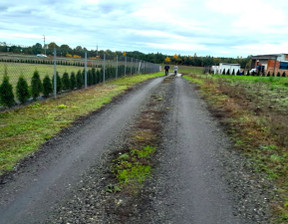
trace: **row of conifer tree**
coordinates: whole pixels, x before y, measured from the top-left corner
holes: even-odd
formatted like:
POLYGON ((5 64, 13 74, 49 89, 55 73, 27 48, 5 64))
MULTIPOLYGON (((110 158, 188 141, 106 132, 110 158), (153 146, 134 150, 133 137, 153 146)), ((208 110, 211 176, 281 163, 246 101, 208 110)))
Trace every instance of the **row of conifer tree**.
MULTIPOLYGON (((44 78, 42 82, 38 71, 36 70, 33 74, 30 86, 29 86, 27 81, 22 74, 19 78, 16 87, 16 95, 19 103, 23 104, 32 98, 34 101, 43 94, 43 97, 49 97, 53 93, 54 87, 54 75, 52 79, 47 74, 44 78)), ((57 71, 56 73, 56 92, 59 93, 63 91, 78 89, 84 88, 85 80, 85 70, 78 70, 78 73, 73 72, 72 71, 70 75, 66 72, 63 73, 62 78, 57 71)), ((9 77, 7 74, 3 76, 3 80, 0 86, 0 104, 8 107, 12 107, 16 103, 12 85, 9 81, 9 77)), ((97 69, 93 68, 87 71, 87 85, 90 86, 99 83, 103 82, 103 69, 97 69)), ((107 66, 105 70, 105 80, 107 80, 115 77, 116 68, 107 66)), ((118 66, 118 77, 124 76, 124 66, 118 66)), ((130 74, 130 69, 128 66, 126 69, 126 73, 130 74)))

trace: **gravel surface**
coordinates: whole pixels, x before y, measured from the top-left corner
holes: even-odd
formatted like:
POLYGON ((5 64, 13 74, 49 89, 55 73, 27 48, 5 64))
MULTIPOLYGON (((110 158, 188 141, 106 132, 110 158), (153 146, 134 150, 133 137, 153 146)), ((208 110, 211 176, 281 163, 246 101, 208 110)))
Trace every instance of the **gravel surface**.
POLYGON ((149 185, 154 186, 152 190, 153 200, 152 205, 154 209, 153 221, 155 223, 270 223, 271 214, 269 209, 269 197, 275 196, 272 184, 259 174, 255 174, 249 170, 249 163, 246 158, 233 149, 232 143, 217 122, 208 111, 206 104, 202 101, 192 85, 180 78, 176 78, 171 85, 171 94, 168 105, 172 108, 165 118, 164 134, 159 157, 159 166, 155 169, 154 178, 149 185))
POLYGON ((163 78, 152 81, 140 86, 106 108, 63 133, 45 145, 41 153, 28 161, 13 176, 9 176, 0 187, 0 223, 134 223, 249 223, 269 223, 270 218, 269 203, 271 197, 275 196, 272 184, 259 174, 255 174, 248 169, 250 165, 246 158, 232 148, 232 144, 216 120, 208 111, 206 105, 198 95, 195 87, 180 77, 175 78, 172 76, 162 82, 163 78), (125 189, 117 193, 109 193, 105 190, 107 185, 117 183, 111 172, 110 164, 119 152, 125 152, 130 143, 129 137, 134 130, 135 124, 141 112, 151 110, 163 112, 163 116, 159 117, 162 126, 156 154, 152 161, 153 172, 152 177, 147 180, 136 195, 125 189), (83 147, 79 140, 92 131, 95 132, 95 127, 105 129, 105 116, 114 116, 125 113, 119 119, 125 122, 110 124, 110 134, 100 135, 104 142, 99 145, 99 139, 92 135, 98 141, 91 141, 86 148, 97 148, 98 153, 84 149, 85 153, 76 153, 76 148, 83 147), (34 201, 28 198, 41 198, 36 203, 40 208, 36 209, 34 201), (40 185, 38 180, 42 174, 46 176, 40 185), (60 163, 64 163, 64 168, 57 173, 60 163), (133 101, 129 99, 134 95, 139 95, 133 101), (27 207, 27 202, 33 204, 27 207), (7 209, 7 204, 9 213, 4 213, 7 209), (56 177, 57 181, 50 181, 56 177), (62 144, 66 145, 65 151, 62 144), (49 171, 54 167, 54 172, 49 171))
POLYGON ((73 127, 67 129, 54 138, 47 142, 40 151, 21 163, 15 172, 1 179, 0 192, 0 223, 42 223, 46 218, 48 213, 55 204, 59 203, 66 198, 82 179, 81 178, 90 167, 106 162, 103 158, 109 145, 123 131, 128 128, 130 124, 135 122, 135 119, 140 112, 142 105, 150 94, 161 82, 162 78, 158 78, 141 85, 107 106, 99 112, 84 119, 80 119, 73 127))

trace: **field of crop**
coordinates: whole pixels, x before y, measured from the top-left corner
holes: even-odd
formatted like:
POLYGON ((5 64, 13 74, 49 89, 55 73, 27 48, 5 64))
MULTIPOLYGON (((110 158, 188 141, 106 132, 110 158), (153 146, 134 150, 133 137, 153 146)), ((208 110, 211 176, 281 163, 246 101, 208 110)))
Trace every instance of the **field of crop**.
POLYGON ((199 85, 200 91, 210 108, 212 114, 220 120, 220 122, 235 143, 235 148, 247 156, 248 161, 247 164, 254 172, 260 172, 266 175, 267 178, 274 182, 277 190, 280 196, 272 206, 279 219, 274 223, 287 223, 288 219, 288 119, 288 77, 268 77, 246 76, 218 75, 204 75, 202 71, 196 69, 186 72, 185 78, 199 85))

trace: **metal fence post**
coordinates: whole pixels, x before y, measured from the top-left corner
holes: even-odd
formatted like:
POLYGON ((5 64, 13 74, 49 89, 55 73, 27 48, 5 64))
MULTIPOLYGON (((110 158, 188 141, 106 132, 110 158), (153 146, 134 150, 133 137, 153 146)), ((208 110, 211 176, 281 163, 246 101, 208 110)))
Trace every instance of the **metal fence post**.
POLYGON ((85 51, 85 88, 87 88, 87 51, 85 51))
POLYGON ((57 75, 56 64, 56 49, 54 46, 54 98, 58 97, 57 96, 57 80, 56 73, 57 75))
POLYGON ((106 55, 104 54, 103 68, 103 84, 105 81, 105 74, 106 66, 105 65, 106 55))
POLYGON ((118 77, 118 54, 116 57, 116 80, 118 77))
POLYGON ((133 75, 134 65, 133 58, 131 58, 131 75, 133 75))
POLYGON ((126 73, 127 61, 127 56, 125 56, 125 62, 124 66, 125 64, 124 69, 124 74, 126 77, 126 73))
POLYGON ((141 70, 141 66, 142 62, 143 61, 139 60, 138 69, 138 74, 140 74, 141 70))

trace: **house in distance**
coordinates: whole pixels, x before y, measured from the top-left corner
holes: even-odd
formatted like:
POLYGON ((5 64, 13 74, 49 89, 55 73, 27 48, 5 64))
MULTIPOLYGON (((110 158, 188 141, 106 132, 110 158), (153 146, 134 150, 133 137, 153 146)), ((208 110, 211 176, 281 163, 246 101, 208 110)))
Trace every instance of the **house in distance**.
POLYGON ((272 76, 274 73, 275 77, 279 72, 281 76, 284 74, 286 75, 284 76, 288 76, 288 54, 281 53, 283 54, 280 54, 260 55, 252 56, 251 68, 255 70, 256 73, 260 71, 261 72, 267 75, 269 72, 272 76))

